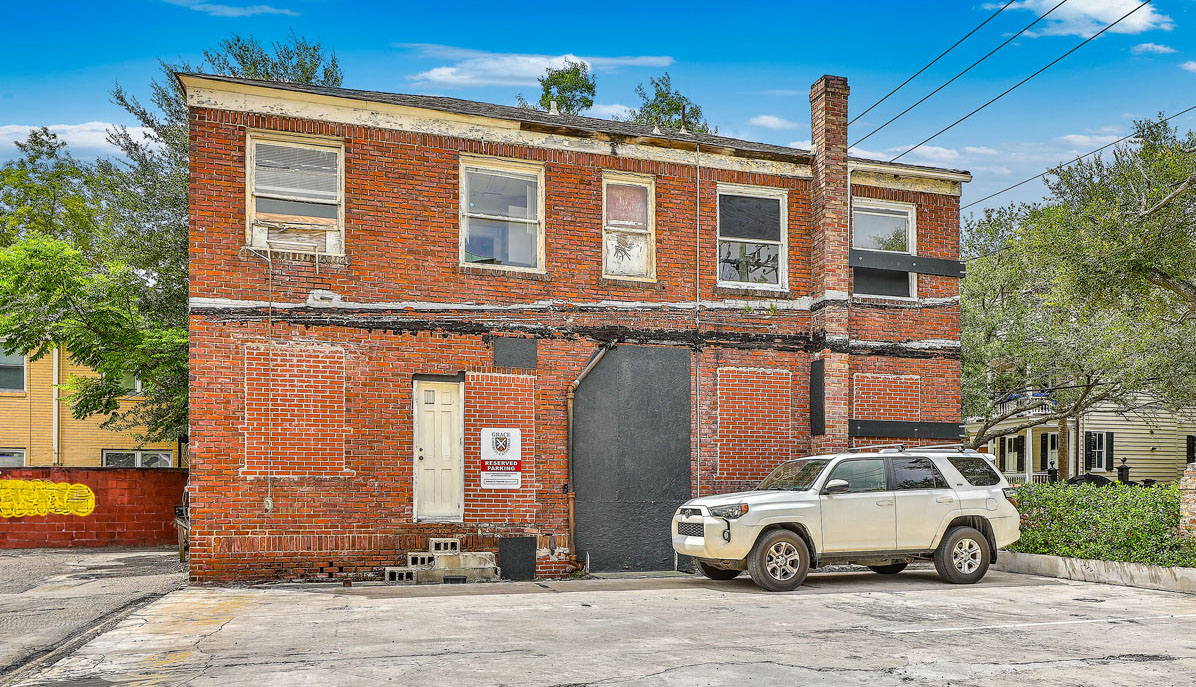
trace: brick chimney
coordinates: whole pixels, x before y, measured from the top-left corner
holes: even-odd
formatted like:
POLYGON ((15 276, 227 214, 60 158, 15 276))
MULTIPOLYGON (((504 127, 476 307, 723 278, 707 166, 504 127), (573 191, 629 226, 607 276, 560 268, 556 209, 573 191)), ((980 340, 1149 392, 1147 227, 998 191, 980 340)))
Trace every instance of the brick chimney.
POLYGON ((812 296, 830 301, 833 305, 817 309, 813 318, 813 327, 826 335, 827 346, 812 357, 824 363, 825 431, 812 437, 812 449, 816 452, 839 450, 850 445, 848 429, 850 394, 850 373, 849 356, 845 351, 848 340, 848 310, 844 301, 850 294, 849 250, 851 242, 849 216, 849 194, 847 178, 847 132, 849 88, 845 77, 824 76, 812 85, 810 94, 813 153, 813 217, 812 296))

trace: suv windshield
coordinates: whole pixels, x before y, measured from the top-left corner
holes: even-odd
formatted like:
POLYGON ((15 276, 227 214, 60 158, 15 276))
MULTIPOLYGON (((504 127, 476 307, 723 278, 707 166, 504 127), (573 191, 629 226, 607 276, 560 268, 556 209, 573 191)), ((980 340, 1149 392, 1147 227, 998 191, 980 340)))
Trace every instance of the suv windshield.
POLYGON ((806 459, 789 461, 781 464, 759 484, 758 490, 808 490, 831 459, 806 459))

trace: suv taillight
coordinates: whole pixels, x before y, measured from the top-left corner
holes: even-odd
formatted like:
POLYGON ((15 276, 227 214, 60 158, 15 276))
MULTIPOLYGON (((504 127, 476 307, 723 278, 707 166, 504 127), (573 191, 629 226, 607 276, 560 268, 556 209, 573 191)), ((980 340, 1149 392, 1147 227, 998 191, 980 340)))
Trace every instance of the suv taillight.
POLYGON ((1016 491, 1012 488, 1007 487, 1002 490, 1005 497, 1016 509, 1018 505, 1016 498, 1016 491))

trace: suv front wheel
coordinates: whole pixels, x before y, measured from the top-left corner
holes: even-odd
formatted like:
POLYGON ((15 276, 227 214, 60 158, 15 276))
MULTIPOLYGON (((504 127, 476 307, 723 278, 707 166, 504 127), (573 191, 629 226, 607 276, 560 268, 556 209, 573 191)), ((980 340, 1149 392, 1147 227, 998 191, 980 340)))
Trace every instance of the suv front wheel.
POLYGON ((974 528, 961 526, 948 530, 934 556, 935 567, 941 577, 952 584, 974 584, 984 577, 990 565, 991 553, 988 540, 983 534, 974 528))
POLYGON ((760 587, 768 591, 790 591, 800 586, 808 574, 810 563, 809 550, 802 538, 789 530, 779 529, 764 533, 757 541, 748 557, 747 568, 752 580, 760 587))

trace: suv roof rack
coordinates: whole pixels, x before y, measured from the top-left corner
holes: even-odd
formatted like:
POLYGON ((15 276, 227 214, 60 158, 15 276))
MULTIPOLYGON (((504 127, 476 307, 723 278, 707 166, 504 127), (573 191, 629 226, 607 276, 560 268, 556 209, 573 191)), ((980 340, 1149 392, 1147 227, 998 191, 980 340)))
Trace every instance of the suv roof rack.
POLYGON ((912 450, 950 451, 967 452, 978 452, 975 448, 969 447, 965 444, 961 442, 955 442, 956 443, 930 445, 913 447, 912 450))
POLYGON ((857 453, 870 450, 895 449, 899 452, 904 452, 906 449, 906 444, 902 443, 894 443, 890 444, 885 444, 861 446, 850 447, 840 452, 841 453, 857 453))

